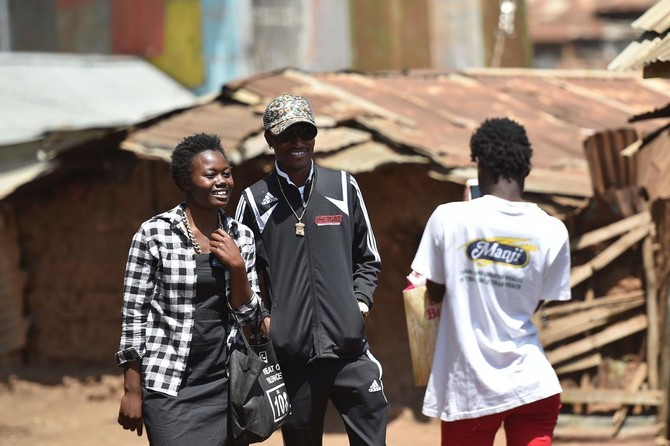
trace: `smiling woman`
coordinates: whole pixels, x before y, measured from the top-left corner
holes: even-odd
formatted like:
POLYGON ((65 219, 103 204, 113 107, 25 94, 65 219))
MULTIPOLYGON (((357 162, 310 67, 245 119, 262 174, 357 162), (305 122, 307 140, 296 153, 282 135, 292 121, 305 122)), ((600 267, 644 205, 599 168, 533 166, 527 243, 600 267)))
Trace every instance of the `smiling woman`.
POLYGON ((226 369, 229 349, 237 332, 230 323, 229 311, 234 311, 241 322, 247 323, 255 319, 259 311, 259 291, 255 263, 255 247, 252 230, 227 215, 222 209, 227 205, 234 184, 231 167, 217 135, 197 134, 186 138, 173 150, 171 167, 173 178, 185 195, 185 201, 175 207, 144 222, 133 238, 125 273, 121 340, 116 362, 124 368, 124 390, 118 420, 124 428, 141 434, 145 426, 151 445, 225 445, 228 437, 228 375, 226 369))

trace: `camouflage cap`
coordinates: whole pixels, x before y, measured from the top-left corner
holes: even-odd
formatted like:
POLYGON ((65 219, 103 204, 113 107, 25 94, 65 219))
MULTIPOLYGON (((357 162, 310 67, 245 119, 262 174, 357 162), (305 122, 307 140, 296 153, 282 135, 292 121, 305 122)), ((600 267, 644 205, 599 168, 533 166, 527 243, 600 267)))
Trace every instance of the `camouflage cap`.
POLYGON ((290 126, 299 122, 305 122, 311 124, 316 127, 315 121, 310 102, 302 96, 289 94, 284 94, 272 100, 266 108, 263 117, 264 129, 269 131, 275 135, 279 135, 290 126))

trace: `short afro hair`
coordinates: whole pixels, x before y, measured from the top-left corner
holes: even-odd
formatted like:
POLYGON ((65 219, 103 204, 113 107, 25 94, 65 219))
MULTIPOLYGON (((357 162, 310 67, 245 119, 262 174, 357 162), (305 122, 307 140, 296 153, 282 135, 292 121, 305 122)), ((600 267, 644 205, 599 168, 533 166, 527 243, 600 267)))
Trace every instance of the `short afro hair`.
POLYGON ((181 188, 180 180, 191 176, 192 172, 192 163, 195 156, 200 153, 205 151, 212 150, 220 152, 228 162, 229 160, 222 146, 220 137, 212 134, 199 133, 184 138, 174 149, 171 156, 171 168, 172 176, 177 186, 181 188))
POLYGON ((485 120, 473 134, 470 141, 471 159, 479 164, 486 166, 493 172, 495 182, 501 176, 509 180, 516 180, 522 183, 530 171, 531 165, 530 161, 533 151, 524 127, 517 122, 508 118, 491 118, 485 120))

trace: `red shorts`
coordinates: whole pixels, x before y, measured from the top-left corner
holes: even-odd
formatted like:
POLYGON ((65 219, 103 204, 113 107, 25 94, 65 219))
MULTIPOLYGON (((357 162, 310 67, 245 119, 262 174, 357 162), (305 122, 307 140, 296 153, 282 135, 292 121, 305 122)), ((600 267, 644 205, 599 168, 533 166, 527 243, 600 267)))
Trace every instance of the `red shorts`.
POLYGON ((492 446, 497 432, 503 423, 508 446, 548 446, 552 444, 553 432, 556 425, 561 405, 559 394, 500 413, 476 418, 441 423, 441 446, 492 446))

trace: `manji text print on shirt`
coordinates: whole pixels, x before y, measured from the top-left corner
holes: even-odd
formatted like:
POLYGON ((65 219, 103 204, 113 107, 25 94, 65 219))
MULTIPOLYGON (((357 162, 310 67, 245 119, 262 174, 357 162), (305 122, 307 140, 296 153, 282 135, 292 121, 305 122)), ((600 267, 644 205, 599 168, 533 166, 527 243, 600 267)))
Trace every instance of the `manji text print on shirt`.
POLYGON ((461 273, 460 282, 478 282, 485 285, 517 289, 521 289, 522 279, 516 275, 504 274, 501 270, 506 267, 513 268, 526 268, 530 261, 531 253, 539 249, 526 238, 493 237, 491 238, 481 238, 470 241, 463 246, 469 259, 476 269, 464 269, 461 273), (486 267, 490 265, 496 265, 495 271, 485 271, 486 267))

